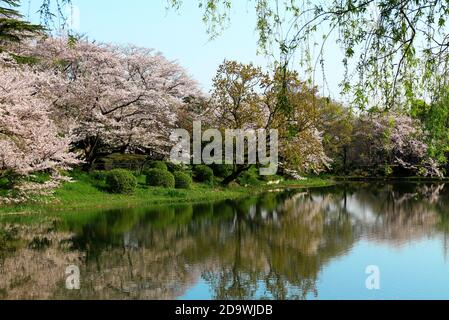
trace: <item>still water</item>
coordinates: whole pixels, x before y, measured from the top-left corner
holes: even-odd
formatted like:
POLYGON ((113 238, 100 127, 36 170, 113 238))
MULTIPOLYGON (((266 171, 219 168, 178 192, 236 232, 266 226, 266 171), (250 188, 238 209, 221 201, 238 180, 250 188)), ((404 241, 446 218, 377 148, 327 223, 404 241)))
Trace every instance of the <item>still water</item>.
POLYGON ((271 192, 256 198, 189 205, 159 206, 144 208, 60 214, 45 218, 8 217, 0 221, 0 299, 449 299, 449 188, 439 184, 398 183, 394 184, 372 183, 358 183, 318 189, 271 192), (66 268, 72 265, 79 268, 80 290, 66 289, 66 268))

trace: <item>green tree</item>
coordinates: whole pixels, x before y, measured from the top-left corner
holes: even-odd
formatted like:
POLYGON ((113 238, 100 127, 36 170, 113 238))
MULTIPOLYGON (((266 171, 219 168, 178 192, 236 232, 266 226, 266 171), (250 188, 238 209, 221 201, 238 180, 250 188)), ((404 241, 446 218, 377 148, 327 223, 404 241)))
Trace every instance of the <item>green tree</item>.
POLYGON ((429 154, 432 158, 437 160, 440 164, 447 164, 447 156, 449 152, 449 94, 445 93, 438 101, 429 104, 422 100, 416 100, 412 102, 411 113, 412 117, 420 120, 423 124, 428 137, 427 139, 427 143, 429 147, 429 154))
MULTIPOLYGON (((222 130, 229 129, 277 129, 279 136, 279 155, 284 169, 293 170, 303 173, 320 172, 330 164, 324 152, 321 133, 317 129, 319 122, 319 105, 324 100, 318 96, 316 88, 310 86, 305 82, 300 80, 299 75, 294 72, 283 73, 283 70, 276 69, 273 76, 251 64, 247 65, 233 61, 225 61, 219 68, 214 79, 214 88, 212 95, 213 112, 208 114, 211 124, 219 126, 222 130), (281 96, 285 97, 286 104, 279 103, 281 96), (289 89, 284 91, 284 86, 289 89)), ((232 174, 222 182, 226 185, 239 178, 242 173, 249 170, 251 166, 234 163, 234 169, 232 174)))
POLYGON ((348 153, 354 133, 353 130, 353 122, 355 117, 352 113, 350 109, 332 100, 321 98, 318 109, 318 128, 323 134, 323 142, 327 156, 329 156, 333 161, 332 166, 333 172, 343 173, 347 173, 348 157, 348 153))
POLYGON ((23 17, 18 10, 18 8, 20 5, 20 0, 0 0, 0 50, 3 51, 7 45, 14 43, 19 43, 23 40, 27 38, 35 36, 35 35, 44 31, 44 28, 40 25, 35 25, 23 20, 23 17))

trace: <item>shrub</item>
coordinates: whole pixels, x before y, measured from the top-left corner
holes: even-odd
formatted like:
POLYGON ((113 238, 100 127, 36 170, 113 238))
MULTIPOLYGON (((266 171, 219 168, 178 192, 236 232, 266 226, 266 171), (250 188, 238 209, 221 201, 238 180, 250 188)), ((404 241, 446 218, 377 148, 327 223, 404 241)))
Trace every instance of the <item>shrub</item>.
POLYGON ((215 176, 221 178, 226 178, 230 176, 233 172, 233 165, 225 164, 213 164, 212 167, 213 171, 215 176))
POLYGON ((188 175, 182 172, 176 172, 174 173, 175 183, 175 187, 178 189, 190 189, 192 182, 192 178, 188 175))
POLYGON ((106 181, 106 185, 109 192, 125 194, 134 192, 137 186, 137 179, 132 173, 127 170, 121 169, 114 169, 107 174, 106 181))
POLYGON ((194 168, 195 173, 195 179, 199 182, 209 183, 212 184, 214 180, 214 175, 213 171, 210 167, 203 165, 199 165, 194 168))
POLYGON ((248 185, 255 186, 260 185, 261 181, 259 180, 259 176, 253 172, 247 171, 243 173, 242 173, 238 180, 240 185, 248 185))
POLYGON ((161 161, 151 161, 148 166, 151 169, 157 169, 161 170, 166 171, 168 170, 167 165, 165 162, 161 161))
POLYGON ((7 172, 0 173, 0 189, 11 189, 14 185, 19 179, 19 176, 12 171, 5 171, 7 172))
POLYGON ((172 173, 169 172, 165 170, 157 169, 151 169, 146 172, 146 181, 147 185, 152 186, 170 188, 174 188, 175 186, 175 179, 172 173))

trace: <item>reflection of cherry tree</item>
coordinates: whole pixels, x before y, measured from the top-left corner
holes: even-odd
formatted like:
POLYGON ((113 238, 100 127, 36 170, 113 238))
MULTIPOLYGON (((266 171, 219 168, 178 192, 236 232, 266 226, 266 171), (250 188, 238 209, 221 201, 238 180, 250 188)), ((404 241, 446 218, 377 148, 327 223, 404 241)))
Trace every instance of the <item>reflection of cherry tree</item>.
POLYGON ((201 277, 210 284, 215 298, 255 298, 263 288, 267 296, 281 299, 304 298, 309 294, 316 294, 315 282, 322 267, 334 257, 344 253, 352 244, 351 228, 347 219, 325 219, 324 212, 319 210, 327 204, 316 199, 312 205, 307 194, 287 203, 291 195, 270 194, 258 199, 213 204, 188 205, 169 208, 157 208, 152 211, 112 212, 101 214, 87 224, 70 223, 65 226, 78 234, 73 239, 74 248, 86 254, 86 262, 82 269, 85 281, 79 294, 84 298, 98 298, 171 299, 180 296, 201 277), (336 234, 341 235, 338 241, 330 241, 336 234))
MULTIPOLYGON (((179 297, 200 280, 204 281, 210 286, 212 297, 220 299, 252 299, 256 298, 301 299, 319 294, 316 284, 323 269, 336 258, 349 252, 357 239, 366 238, 370 241, 383 241, 392 246, 418 239, 425 235, 436 235, 449 230, 449 220, 444 209, 448 207, 446 190, 437 185, 406 186, 382 184, 376 186, 360 184, 337 186, 332 188, 297 192, 269 193, 259 198, 204 204, 154 207, 150 209, 132 209, 93 213, 82 219, 78 217, 64 220, 58 227, 60 234, 75 234, 68 243, 71 251, 76 257, 84 257, 80 266, 84 282, 78 293, 69 293, 60 285, 53 285, 42 297, 50 297, 49 290, 56 298, 111 299, 171 299, 179 297)), ((35 252, 31 256, 27 250, 17 250, 10 255, 24 264, 32 263, 31 258, 44 263, 47 253, 59 258, 66 255, 58 251, 35 252)), ((39 276, 39 270, 28 267, 28 275, 33 279, 39 276)), ((9 267, 12 273, 20 277, 20 270, 9 267)), ((19 296, 24 291, 18 291, 13 294, 19 296)))
MULTIPOLYGON (((233 229, 233 233, 224 235, 224 230, 208 234, 208 244, 200 240, 197 250, 203 250, 212 243, 218 247, 212 246, 217 258, 217 266, 203 273, 204 278, 211 283, 214 293, 214 297, 220 299, 249 299, 259 297, 262 291, 263 296, 279 299, 298 299, 305 298, 310 294, 317 294, 315 284, 321 268, 334 257, 346 252, 351 245, 353 240, 349 219, 325 219, 324 209, 327 201, 313 201, 309 198, 301 196, 287 201, 282 205, 276 205, 270 206, 270 195, 265 195, 259 203, 253 204, 247 203, 254 213, 254 207, 257 213, 250 218, 247 213, 248 209, 241 211, 241 206, 234 207, 237 218, 237 227, 233 229), (331 239, 336 234, 341 236, 339 240, 331 239), (224 237, 226 241, 220 242, 224 237)), ((272 195, 273 199, 272 204, 283 203, 277 195, 272 195)))
POLYGON ((426 198, 427 201, 432 204, 434 203, 438 203, 440 199, 440 195, 442 191, 443 191, 445 187, 444 183, 440 184, 434 184, 428 185, 426 184, 418 187, 418 194, 419 194, 426 198))
POLYGON ((38 226, 14 225, 0 225, 0 299, 52 299, 57 291, 65 287, 65 268, 70 265, 78 265, 82 262, 83 254, 75 250, 70 250, 70 234, 53 230, 52 224, 44 223, 38 226))
MULTIPOLYGON (((76 231, 77 235, 72 240, 74 247, 81 251, 86 253, 86 259, 81 270, 85 282, 75 298, 92 299, 173 299, 183 294, 188 286, 193 285, 200 275, 199 270, 191 266, 183 253, 188 248, 194 245, 194 240, 182 223, 183 219, 192 220, 192 205, 187 205, 174 208, 158 208, 147 211, 131 210, 127 211, 117 210, 99 214, 92 219, 88 225, 73 223, 68 223, 65 227, 76 231)), ((62 292, 57 293, 63 296, 68 293, 62 292)))
POLYGON ((412 240, 416 240, 427 236, 434 233, 442 218, 441 212, 438 208, 438 204, 443 197, 439 194, 444 191, 444 185, 433 185, 425 184, 421 185, 409 186, 398 184, 381 184, 374 188, 371 184, 367 188, 362 187, 358 189, 356 193, 349 192, 346 196, 347 209, 353 220, 360 234, 374 240, 387 242, 392 245, 402 245, 412 240))

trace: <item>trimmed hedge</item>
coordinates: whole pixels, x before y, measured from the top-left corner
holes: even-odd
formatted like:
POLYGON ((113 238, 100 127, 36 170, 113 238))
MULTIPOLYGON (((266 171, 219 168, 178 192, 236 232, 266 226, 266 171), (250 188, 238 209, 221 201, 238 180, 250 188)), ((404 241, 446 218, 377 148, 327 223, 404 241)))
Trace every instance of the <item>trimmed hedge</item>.
POLYGON ((148 166, 151 169, 157 169, 165 171, 168 171, 168 168, 166 163, 162 161, 151 161, 148 166))
POLYGON ((146 181, 147 185, 151 186, 160 187, 171 188, 175 188, 175 179, 172 173, 169 172, 165 170, 157 169, 151 169, 146 172, 146 181))
POLYGON ((214 175, 213 170, 209 167, 205 165, 199 165, 194 168, 195 176, 196 181, 205 183, 209 183, 212 184, 214 180, 214 175))
POLYGON ((127 170, 123 169, 115 169, 107 173, 106 180, 106 185, 109 192, 123 194, 128 194, 134 192, 137 186, 137 179, 132 173, 127 170))
POLYGON ((174 173, 175 183, 175 187, 178 189, 190 189, 191 187, 192 182, 192 178, 188 175, 182 172, 176 172, 174 173))

